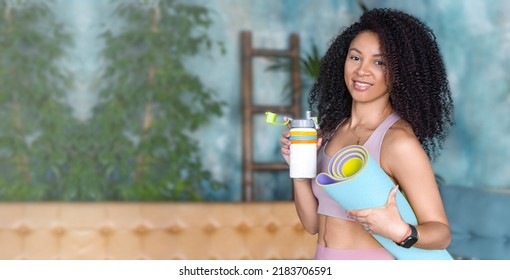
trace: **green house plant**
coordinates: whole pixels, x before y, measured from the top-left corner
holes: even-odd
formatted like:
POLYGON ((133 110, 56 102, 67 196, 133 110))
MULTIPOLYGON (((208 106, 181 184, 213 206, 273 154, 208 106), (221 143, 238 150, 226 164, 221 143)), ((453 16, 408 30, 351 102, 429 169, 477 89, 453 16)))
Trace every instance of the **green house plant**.
POLYGON ((216 116, 221 116, 223 103, 185 66, 188 58, 206 53, 216 48, 223 52, 222 45, 209 37, 208 28, 212 23, 208 9, 182 1, 164 0, 130 1, 111 1, 116 9, 104 23, 105 30, 101 35, 105 45, 101 56, 106 65, 95 83, 99 91, 99 100, 90 119, 83 121, 73 118, 67 97, 75 82, 62 62, 73 43, 72 35, 52 12, 52 1, 0 1, 0 9, 5 19, 0 22, 0 47, 2 51, 0 62, 0 139, 0 200, 33 201, 126 201, 151 200, 162 201, 203 199, 204 193, 222 186, 202 164, 195 133, 216 116))
POLYGON ((190 136, 215 116, 221 116, 222 102, 216 99, 213 91, 205 86, 200 79, 186 68, 186 59, 219 45, 209 37, 207 29, 212 23, 207 9, 201 6, 173 0, 155 1, 115 1, 117 7, 113 16, 109 21, 117 24, 118 28, 109 28, 102 35, 106 45, 102 53, 106 65, 103 73, 99 104, 95 109, 92 120, 93 134, 96 138, 94 154, 98 163, 97 170, 102 182, 103 193, 106 199, 135 200, 201 200, 203 191, 220 187, 221 183, 216 181, 202 164, 197 140, 190 136))
POLYGON ((65 152, 67 130, 71 125, 71 109, 65 101, 66 90, 72 81, 72 77, 59 62, 66 54, 66 49, 72 45, 72 37, 62 24, 56 20, 47 1, 0 1, 0 7, 3 17, 0 23, 0 119, 0 200, 36 200, 55 199, 62 189, 58 179, 62 170, 67 164, 65 152))

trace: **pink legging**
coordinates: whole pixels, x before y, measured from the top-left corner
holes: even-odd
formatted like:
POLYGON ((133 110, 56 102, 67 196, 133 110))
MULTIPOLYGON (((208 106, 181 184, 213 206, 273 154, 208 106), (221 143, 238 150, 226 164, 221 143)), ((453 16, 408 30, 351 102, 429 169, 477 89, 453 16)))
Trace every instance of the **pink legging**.
POLYGON ((367 249, 354 249, 350 250, 342 249, 334 249, 330 248, 317 244, 315 259, 318 260, 396 260, 385 248, 367 249))

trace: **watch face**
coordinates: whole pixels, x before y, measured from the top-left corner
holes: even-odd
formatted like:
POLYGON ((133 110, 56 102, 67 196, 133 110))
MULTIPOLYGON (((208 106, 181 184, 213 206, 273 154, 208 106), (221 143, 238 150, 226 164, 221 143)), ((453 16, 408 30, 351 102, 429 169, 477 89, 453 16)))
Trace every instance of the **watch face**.
POLYGON ((418 240, 418 237, 417 230, 413 225, 409 225, 411 229, 411 233, 409 237, 404 240, 401 244, 401 246, 405 248, 409 248, 413 246, 418 240))
POLYGON ((412 236, 410 236, 403 242, 402 242, 401 246, 405 248, 409 248, 413 246, 418 240, 417 238, 411 235, 412 236))

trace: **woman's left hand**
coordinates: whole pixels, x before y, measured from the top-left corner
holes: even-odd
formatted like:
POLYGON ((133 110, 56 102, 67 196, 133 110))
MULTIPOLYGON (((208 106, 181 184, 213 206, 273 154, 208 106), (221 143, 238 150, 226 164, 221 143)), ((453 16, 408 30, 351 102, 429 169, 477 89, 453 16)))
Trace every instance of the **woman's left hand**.
POLYGON ((380 207, 355 210, 351 210, 347 211, 349 216, 364 227, 366 231, 372 234, 377 234, 395 241, 400 241, 407 232, 409 227, 399 214, 396 201, 396 194, 398 190, 398 186, 395 186, 390 193, 386 205, 380 207))

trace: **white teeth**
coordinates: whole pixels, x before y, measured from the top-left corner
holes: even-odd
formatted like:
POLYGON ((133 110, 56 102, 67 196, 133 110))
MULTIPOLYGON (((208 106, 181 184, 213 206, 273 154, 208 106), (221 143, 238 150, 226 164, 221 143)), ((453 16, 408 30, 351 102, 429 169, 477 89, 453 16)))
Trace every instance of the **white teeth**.
POLYGON ((358 86, 366 87, 371 86, 371 84, 359 82, 355 82, 355 84, 360 85, 358 86))

